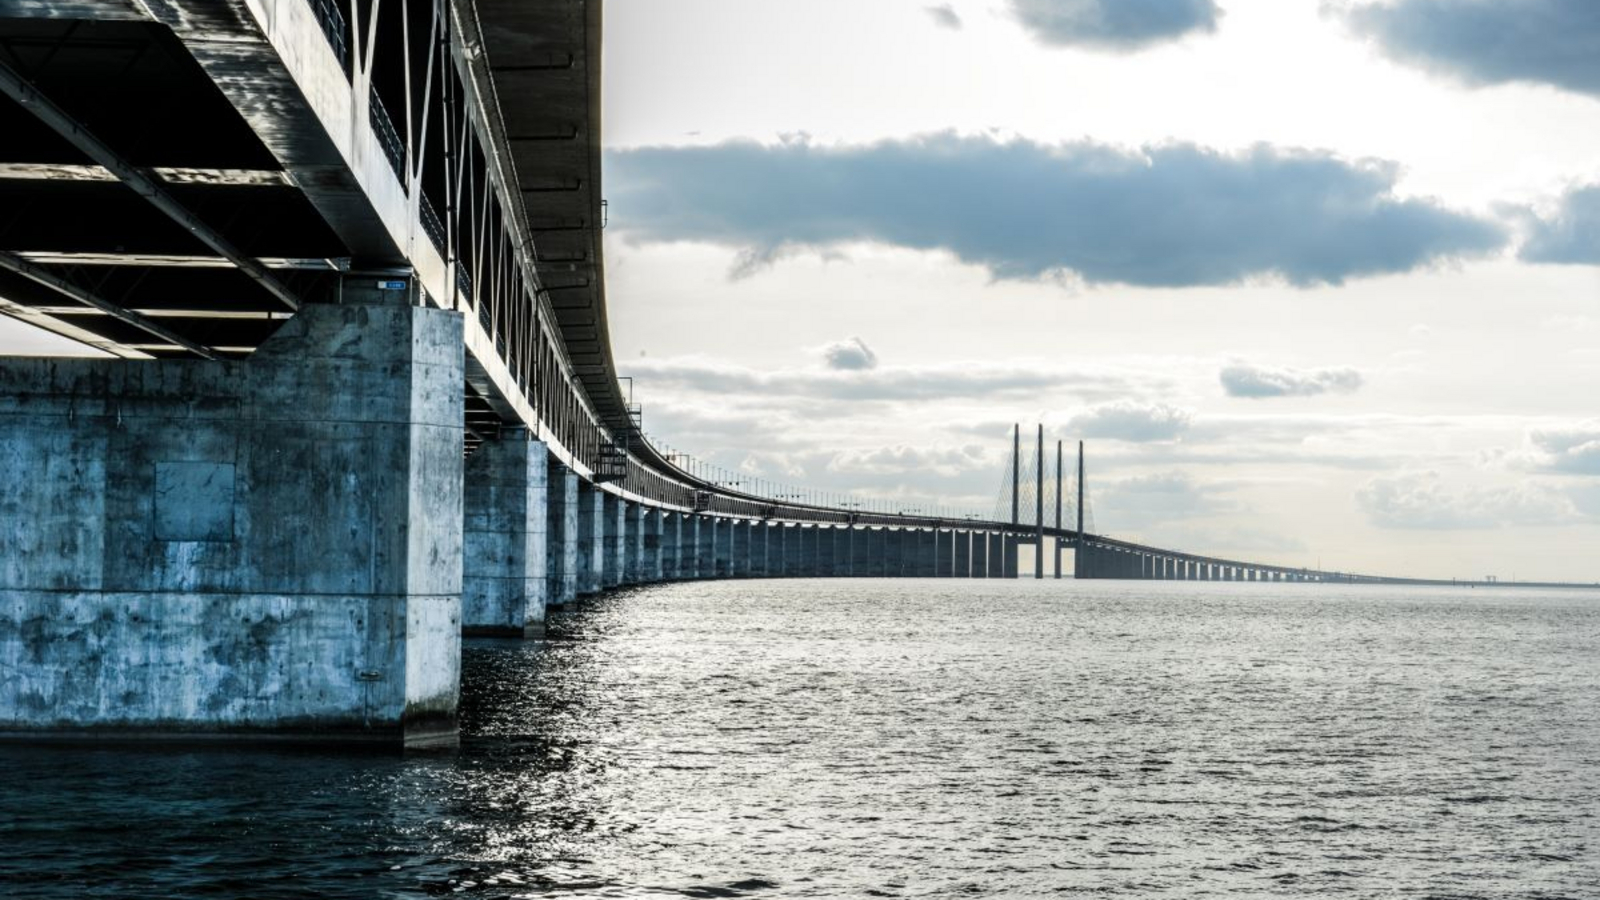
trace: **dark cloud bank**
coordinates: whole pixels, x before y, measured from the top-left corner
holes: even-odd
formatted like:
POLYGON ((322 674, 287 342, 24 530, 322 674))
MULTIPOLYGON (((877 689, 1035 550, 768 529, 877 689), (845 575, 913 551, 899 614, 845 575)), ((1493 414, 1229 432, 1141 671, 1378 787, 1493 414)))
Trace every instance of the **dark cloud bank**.
POLYGON ((1394 4, 1357 6, 1341 13, 1354 30, 1369 37, 1391 58, 1476 85, 1518 82, 1544 83, 1577 92, 1600 96, 1600 4, 1592 0, 1403 0, 1394 4))
POLYGON ((1258 276, 1278 276, 1296 285, 1335 284, 1352 277, 1402 272, 1442 259, 1491 253, 1506 242, 1502 226, 1427 201, 1394 197, 1395 167, 1379 162, 1353 163, 1326 153, 1258 147, 1237 155, 1179 142, 1132 152, 1088 142, 1054 145, 945 134, 832 149, 799 140, 772 146, 743 141, 700 147, 657 147, 611 152, 607 173, 613 221, 637 240, 704 240, 743 249, 748 260, 771 260, 787 249, 868 239, 923 250, 947 249, 965 262, 982 265, 1000 279, 1036 279, 1070 271, 1088 282, 1171 287, 1226 284, 1258 276))
POLYGON ((1221 13, 1214 0, 1010 0, 1011 10, 1019 22, 1043 44, 1061 46, 1083 46, 1121 51, 1136 50, 1152 44, 1174 40, 1191 33, 1208 33, 1216 30, 1221 13))

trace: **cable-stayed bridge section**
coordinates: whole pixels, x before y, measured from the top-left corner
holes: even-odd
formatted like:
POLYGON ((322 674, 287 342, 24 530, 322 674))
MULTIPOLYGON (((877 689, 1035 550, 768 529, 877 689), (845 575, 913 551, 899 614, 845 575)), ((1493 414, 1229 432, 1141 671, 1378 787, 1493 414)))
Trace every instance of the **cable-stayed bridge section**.
POLYGON ((214 738, 350 740, 420 744, 454 740, 462 634, 539 634, 548 608, 623 585, 700 577, 1016 577, 1020 546, 1077 548, 1078 577, 1321 576, 1155 550, 1024 517, 1015 483, 1011 516, 980 520, 888 512, 746 492, 690 472, 646 441, 611 357, 603 279, 599 128, 601 4, 592 0, 0 0, 0 312, 104 351, 105 357, 0 360, 0 734, 24 738, 214 738))

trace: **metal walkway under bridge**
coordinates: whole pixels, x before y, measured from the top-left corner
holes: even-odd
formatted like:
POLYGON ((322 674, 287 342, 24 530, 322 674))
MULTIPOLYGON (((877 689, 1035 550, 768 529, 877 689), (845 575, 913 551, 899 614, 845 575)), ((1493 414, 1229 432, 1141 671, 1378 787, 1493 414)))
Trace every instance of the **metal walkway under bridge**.
POLYGON ((251 736, 425 742, 453 739, 462 633, 537 634, 547 608, 620 585, 670 579, 809 575, 1014 577, 1021 543, 1076 547, 1079 577, 1370 580, 1157 550, 1057 526, 880 513, 745 493, 688 472, 650 444, 618 379, 609 344, 601 234, 607 216, 600 183, 601 0, 0 0, 0 312, 104 351, 110 359, 0 359, 0 735, 251 736))

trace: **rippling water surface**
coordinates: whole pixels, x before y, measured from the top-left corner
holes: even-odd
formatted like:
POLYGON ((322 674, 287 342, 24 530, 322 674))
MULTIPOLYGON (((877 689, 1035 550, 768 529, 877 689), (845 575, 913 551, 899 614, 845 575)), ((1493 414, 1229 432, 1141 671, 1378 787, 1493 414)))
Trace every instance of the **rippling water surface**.
POLYGON ((1025 897, 1082 893, 1134 897, 1598 897, 1600 881, 1600 593, 1185 584, 840 580, 692 584, 632 590, 555 615, 547 643, 467 642, 462 749, 457 754, 399 757, 305 752, 0 748, 0 894, 7 897, 330 896, 1025 897))

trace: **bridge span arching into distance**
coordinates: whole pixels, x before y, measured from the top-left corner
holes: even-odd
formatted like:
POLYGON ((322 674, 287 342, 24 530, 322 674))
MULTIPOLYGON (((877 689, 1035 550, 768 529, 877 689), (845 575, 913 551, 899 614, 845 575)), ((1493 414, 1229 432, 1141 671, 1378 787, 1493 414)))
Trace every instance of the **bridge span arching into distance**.
POLYGON ((678 579, 801 576, 1017 577, 1018 547, 1028 544, 1074 549, 1076 578, 1390 581, 1221 559, 1119 541, 1019 509, 1021 474, 1013 475, 1012 516, 988 521, 871 512, 746 493, 692 474, 649 443, 619 382, 609 343, 601 237, 606 215, 600 180, 601 0, 0 0, 0 312, 104 351, 109 359, 11 358, 0 362, 0 733, 25 739, 223 737, 429 743, 454 740, 461 633, 536 634, 547 609, 621 585, 678 579))

